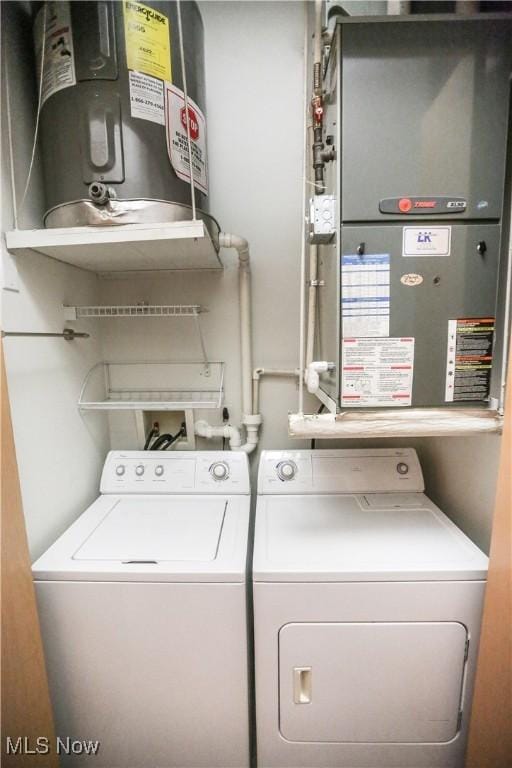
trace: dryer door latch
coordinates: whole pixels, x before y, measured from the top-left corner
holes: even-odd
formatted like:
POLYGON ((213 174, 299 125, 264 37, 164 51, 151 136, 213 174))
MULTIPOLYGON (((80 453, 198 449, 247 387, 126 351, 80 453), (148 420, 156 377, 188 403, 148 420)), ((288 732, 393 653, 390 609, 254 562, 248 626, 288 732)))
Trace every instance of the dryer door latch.
POLYGON ((293 671, 294 681, 294 704, 306 704, 311 703, 312 697, 312 667, 294 667, 293 671))

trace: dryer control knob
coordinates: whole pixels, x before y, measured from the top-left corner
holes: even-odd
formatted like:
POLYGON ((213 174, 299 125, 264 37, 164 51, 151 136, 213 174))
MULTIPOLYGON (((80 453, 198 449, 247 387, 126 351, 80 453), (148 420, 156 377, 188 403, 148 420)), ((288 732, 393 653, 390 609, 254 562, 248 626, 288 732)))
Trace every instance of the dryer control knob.
POLYGON ((401 463, 398 463, 396 468, 398 473, 402 475, 408 474, 409 468, 408 464, 404 462, 399 462, 401 463))
POLYGON ((164 469, 163 465, 157 465, 154 471, 156 476, 161 477, 164 473, 164 469))
POLYGON ((139 465, 136 466, 135 471, 136 475, 138 476, 142 476, 144 473, 145 469, 144 465, 139 464, 139 465))
POLYGON ((224 462, 216 462, 211 465, 209 470, 211 475, 214 479, 219 481, 226 480, 229 475, 229 469, 228 465, 224 462))
POLYGON ((277 466, 277 474, 280 480, 285 481, 292 480, 295 476, 297 471, 297 467, 295 462, 287 460, 280 462, 277 466))
POLYGON ((117 465, 115 471, 118 476, 123 476, 125 473, 125 466, 123 465, 117 465))

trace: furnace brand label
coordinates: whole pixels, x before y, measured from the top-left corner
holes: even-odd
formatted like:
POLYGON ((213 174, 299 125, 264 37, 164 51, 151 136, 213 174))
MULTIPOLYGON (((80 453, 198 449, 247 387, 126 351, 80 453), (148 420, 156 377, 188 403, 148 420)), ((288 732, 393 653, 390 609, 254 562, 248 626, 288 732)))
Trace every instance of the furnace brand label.
POLYGON ((438 257, 449 256, 451 251, 451 227, 403 227, 403 242, 402 257, 420 257, 433 256, 438 257))
POLYGON ((464 212, 467 207, 467 202, 464 198, 456 197, 439 196, 425 197, 408 197, 386 198, 379 201, 379 212, 386 214, 396 214, 413 216, 422 215, 451 215, 464 212))
POLYGON ((143 73, 164 81, 172 81, 171 62, 170 35, 169 22, 167 17, 159 11, 132 0, 124 0, 123 6, 127 65, 128 69, 143 73))
POLYGON ((341 291, 342 313, 342 328, 344 337, 389 337, 390 289, 390 254, 372 254, 364 255, 350 254, 342 256, 342 280, 341 291))
POLYGON ((34 25, 34 37, 38 90, 41 76, 41 61, 43 65, 43 76, 41 92, 41 105, 45 103, 48 98, 58 91, 76 84, 73 41, 69 2, 50 2, 41 8, 36 17, 34 25))
POLYGON ((164 86, 161 80, 139 73, 130 71, 129 74, 130 98, 131 112, 132 117, 136 117, 157 123, 163 125, 165 124, 164 99, 164 86))
MULTIPOLYGON (((174 170, 180 179, 190 182, 190 174, 187 129, 187 121, 184 96, 183 91, 172 85, 165 84, 165 118, 168 154, 174 170)), ((192 99, 188 98, 188 117, 191 143, 194 186, 208 195, 208 179, 206 133, 206 119, 197 105, 192 99)))
POLYGON ((378 339, 344 338, 342 348, 342 382, 341 403, 342 407, 363 407, 380 406, 395 407, 411 405, 414 361, 414 338, 386 338, 378 339))
POLYGON ((495 318, 465 318, 448 321, 447 364, 446 374, 445 397, 445 402, 462 401, 487 401, 489 396, 495 324, 495 318))

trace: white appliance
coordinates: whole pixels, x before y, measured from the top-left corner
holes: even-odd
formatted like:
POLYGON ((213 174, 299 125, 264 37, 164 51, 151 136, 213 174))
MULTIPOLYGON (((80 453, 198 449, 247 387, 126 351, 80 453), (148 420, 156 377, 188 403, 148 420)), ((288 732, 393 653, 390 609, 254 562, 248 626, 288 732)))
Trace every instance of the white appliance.
POLYGON ((260 459, 253 570, 254 592, 257 746, 259 764, 267 768, 335 768, 463 768, 488 559, 424 494, 424 483, 417 455, 411 448, 264 452, 260 459))
POLYGON ((61 755, 61 765, 106 768, 244 767, 249 765, 248 710, 248 665, 246 611, 246 575, 250 493, 247 454, 240 452, 114 452, 108 454, 101 479, 101 495, 33 566, 33 570, 57 734, 77 740, 100 740, 98 756, 61 755))

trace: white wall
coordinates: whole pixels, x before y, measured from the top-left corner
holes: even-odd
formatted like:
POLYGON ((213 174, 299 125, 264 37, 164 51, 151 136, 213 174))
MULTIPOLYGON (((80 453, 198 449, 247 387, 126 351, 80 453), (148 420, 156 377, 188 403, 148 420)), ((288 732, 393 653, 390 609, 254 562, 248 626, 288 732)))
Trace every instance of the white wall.
MULTIPOLYGON (((205 2, 200 4, 205 30, 207 113, 211 210, 225 231, 238 233, 250 240, 253 282, 254 364, 260 366, 298 367, 299 288, 300 268, 302 136, 302 84, 304 28, 304 4, 299 2, 205 2)), ((102 281, 102 300, 106 303, 137 301, 204 304, 210 311, 201 318, 209 359, 226 361, 226 401, 234 424, 240 417, 239 341, 236 252, 223 250, 224 273, 177 274, 125 280, 102 281)), ((104 326, 104 350, 108 359, 200 359, 200 350, 191 319, 171 319, 117 320, 104 326)), ((297 384, 289 380, 264 380, 260 391, 264 421, 261 446, 274 448, 299 445, 287 437, 287 412, 297 408, 297 384)), ((211 413, 212 420, 219 420, 220 413, 211 413)))
MULTIPOLYGON (((99 473, 107 448, 105 423, 102 417, 81 418, 75 405, 85 372, 101 357, 98 329, 90 322, 81 324, 79 329, 91 332, 91 339, 69 342, 59 339, 5 338, 3 342, 23 503, 31 554, 34 559, 76 518, 97 492, 99 473)), ((62 304, 96 303, 98 295, 98 280, 96 276, 35 254, 17 258, 12 265, 2 237, 2 256, 8 281, 13 279, 15 290, 2 290, 2 327, 4 331, 61 332, 64 326, 62 304)), ((29 22, 26 5, 8 3, 2 9, 2 103, 4 116, 7 108, 5 85, 6 57, 9 74, 10 103, 14 138, 14 176, 19 199, 25 183, 34 127, 34 90, 29 22)), ((11 192, 7 126, 5 118, 2 122, 2 230, 12 229, 14 222, 11 192)), ((27 227, 41 226, 41 182, 39 165, 36 161, 30 192, 20 218, 20 225, 27 227)))

